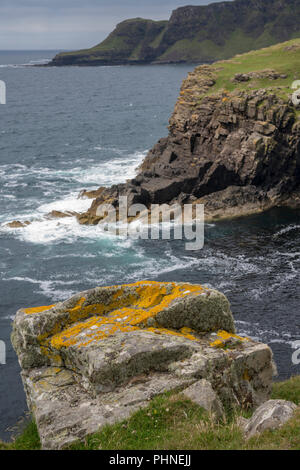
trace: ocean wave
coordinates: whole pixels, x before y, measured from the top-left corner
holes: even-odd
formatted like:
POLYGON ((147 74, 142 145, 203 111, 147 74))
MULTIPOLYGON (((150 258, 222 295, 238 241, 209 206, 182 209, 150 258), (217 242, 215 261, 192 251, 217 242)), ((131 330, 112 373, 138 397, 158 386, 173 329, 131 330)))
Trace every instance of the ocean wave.
MULTIPOLYGON (((148 150, 137 152, 124 156, 124 151, 120 150, 121 157, 84 168, 79 166, 68 169, 59 169, 44 167, 30 167, 20 164, 11 164, 0 165, 0 181, 2 180, 0 192, 1 197, 17 202, 14 192, 16 188, 35 187, 43 190, 44 197, 48 198, 55 196, 54 200, 50 202, 43 202, 38 205, 38 201, 33 196, 22 202, 23 212, 19 212, 20 204, 10 206, 10 213, 1 214, 1 222, 6 223, 12 220, 33 220, 32 225, 18 231, 24 232, 21 238, 25 241, 45 243, 62 239, 64 235, 64 229, 71 229, 74 238, 86 234, 87 230, 81 229, 75 219, 71 221, 51 221, 43 220, 38 222, 34 220, 54 210, 63 212, 67 211, 84 212, 90 207, 92 201, 88 199, 79 199, 78 194, 84 189, 96 189, 101 186, 110 186, 114 184, 121 183, 135 176, 137 167, 142 161, 148 150), (74 192, 69 192, 72 184, 74 192)), ((20 238, 16 231, 12 230, 13 234, 20 238)), ((96 233, 94 238, 100 236, 96 233)), ((66 237, 70 239, 70 233, 66 237)))
POLYGON ((25 65, 26 64, 22 65, 24 64, 0 64, 0 68, 23 68, 25 65))
POLYGON ((109 186, 124 182, 128 179, 132 179, 136 174, 137 168, 142 162, 146 155, 147 151, 142 152, 137 152, 130 156, 119 158, 101 163, 101 165, 93 166, 85 170, 76 168, 70 172, 74 180, 82 184, 96 184, 99 186, 109 186))
POLYGON ((69 218, 57 219, 47 219, 39 221, 33 221, 31 224, 20 229, 15 229, 8 227, 1 227, 2 231, 6 230, 12 233, 17 238, 25 242, 40 244, 58 243, 58 242, 62 241, 66 243, 73 243, 76 239, 94 240, 98 238, 111 238, 114 236, 102 230, 101 230, 94 226, 83 226, 78 223, 75 217, 67 217, 69 218))
POLYGON ((88 199, 78 199, 78 192, 72 193, 64 199, 57 200, 49 203, 44 204, 38 207, 37 211, 43 214, 47 214, 53 211, 58 211, 65 212, 69 211, 80 212, 84 212, 88 210, 91 205, 92 201, 88 199))
POLYGON ((279 344, 292 345, 293 341, 297 340, 300 336, 292 332, 282 331, 279 327, 277 331, 275 328, 269 329, 264 329, 259 323, 243 322, 235 319, 235 321, 237 328, 237 333, 242 336, 249 337, 255 341, 262 342, 266 344, 279 344))
POLYGON ((295 230, 299 230, 300 229, 300 225, 296 224, 292 224, 280 230, 273 235, 273 239, 274 237, 275 239, 290 232, 295 230))
POLYGON ((49 298, 55 302, 65 300, 75 295, 77 291, 76 288, 72 289, 61 289, 57 288, 57 285, 76 285, 76 282, 69 283, 65 282, 61 282, 49 280, 40 280, 34 279, 27 277, 21 277, 15 276, 17 277, 5 278, 1 280, 10 282, 13 281, 26 282, 38 285, 39 289, 34 292, 41 294, 49 298))
POLYGON ((30 60, 29 62, 20 64, 0 64, 0 68, 23 68, 36 65, 45 65, 49 63, 53 59, 45 58, 44 59, 36 60, 30 60))
POLYGON ((5 315, 7 316, 0 317, 0 322, 3 321, 13 321, 15 317, 15 315, 5 315))
MULTIPOLYGON (((58 185, 60 180, 65 181, 68 186, 70 182, 84 184, 89 186, 93 185, 97 187, 102 185, 109 186, 113 184, 122 183, 136 175, 136 170, 143 160, 148 150, 140 152, 136 152, 126 155, 121 150, 122 158, 118 157, 98 163, 90 159, 85 161, 85 165, 90 161, 90 166, 84 167, 81 165, 74 167, 74 161, 72 161, 72 167, 62 169, 34 166, 29 166, 18 164, 10 164, 0 165, 0 178, 4 180, 1 186, 14 187, 27 184, 24 180, 30 178, 30 184, 32 184, 34 179, 42 182, 46 184, 47 180, 54 179, 48 183, 58 185)), ((77 163, 82 162, 82 160, 76 160, 77 163)), ((84 188, 78 187, 79 190, 84 188)))

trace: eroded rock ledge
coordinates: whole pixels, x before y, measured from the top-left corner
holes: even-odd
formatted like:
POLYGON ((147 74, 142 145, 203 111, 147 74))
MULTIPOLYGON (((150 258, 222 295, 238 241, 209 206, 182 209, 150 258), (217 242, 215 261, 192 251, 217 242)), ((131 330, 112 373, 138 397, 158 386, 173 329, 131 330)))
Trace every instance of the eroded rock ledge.
POLYGON ((147 405, 149 399, 158 394, 173 389, 186 390, 186 395, 217 415, 222 417, 224 406, 256 407, 269 398, 274 367, 270 347, 236 335, 229 303, 224 295, 214 290, 198 285, 179 283, 161 283, 145 281, 129 285, 96 288, 79 294, 64 302, 51 306, 19 310, 14 321, 12 340, 22 368, 22 377, 29 406, 35 417, 44 449, 61 448, 98 430, 104 425, 125 419, 138 409, 147 405))
POLYGON ((300 120, 299 107, 292 100, 292 82, 299 78, 300 39, 292 41, 254 52, 238 56, 228 61, 197 67, 183 82, 180 95, 170 120, 169 135, 158 142, 148 154, 140 168, 137 176, 128 182, 81 195, 94 198, 90 210, 78 216, 80 224, 98 224, 102 220, 97 215, 97 208, 106 202, 117 207, 119 196, 128 196, 128 204, 143 204, 149 208, 152 204, 201 203, 205 205, 206 220, 235 217, 260 212, 278 206, 300 207, 300 120))

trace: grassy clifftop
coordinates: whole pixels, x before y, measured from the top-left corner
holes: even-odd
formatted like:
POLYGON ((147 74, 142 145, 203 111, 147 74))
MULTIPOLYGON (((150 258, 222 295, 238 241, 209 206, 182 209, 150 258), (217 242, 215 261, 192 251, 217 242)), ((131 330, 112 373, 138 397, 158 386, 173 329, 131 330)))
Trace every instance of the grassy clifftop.
POLYGON ((226 101, 226 94, 232 93, 236 94, 243 91, 249 92, 264 89, 274 94, 279 98, 287 100, 293 92, 291 87, 294 81, 300 80, 300 39, 295 39, 258 50, 253 51, 243 54, 237 55, 231 59, 220 61, 208 66, 207 65, 196 67, 194 71, 190 73, 182 85, 180 96, 178 104, 188 104, 196 106, 200 103, 203 97, 223 93, 226 101))
POLYGON ((89 49, 63 53, 57 55, 51 65, 108 65, 146 63, 206 62, 230 58, 235 54, 265 47, 294 38, 300 37, 300 5, 298 0, 236 0, 231 2, 214 3, 206 6, 188 6, 179 8, 173 12, 169 21, 155 21, 138 18, 127 20, 117 25, 116 29, 101 43, 89 49))
POLYGON ((113 200, 117 204, 118 196, 126 194, 137 202, 145 205, 184 202, 205 204, 206 221, 244 216, 265 211, 273 207, 300 207, 299 168, 299 148, 300 110, 292 96, 297 90, 291 87, 300 77, 300 39, 293 39, 270 47, 236 56, 230 59, 196 67, 183 82, 180 93, 170 120, 169 135, 159 141, 149 152, 139 168, 139 173, 135 179, 113 188, 99 188, 98 192, 91 194, 93 201, 89 210, 79 215, 77 220, 82 224, 96 224, 100 222, 96 209, 104 202, 113 200))

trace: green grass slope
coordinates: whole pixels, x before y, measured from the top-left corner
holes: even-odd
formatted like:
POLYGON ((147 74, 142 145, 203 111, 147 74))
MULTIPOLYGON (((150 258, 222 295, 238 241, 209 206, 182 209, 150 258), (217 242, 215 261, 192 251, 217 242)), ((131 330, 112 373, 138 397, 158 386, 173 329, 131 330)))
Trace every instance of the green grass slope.
MULTIPOLYGON (((86 438, 83 442, 72 445, 71 450, 212 450, 264 450, 300 450, 300 409, 296 410, 294 418, 279 429, 265 432, 258 436, 246 441, 243 436, 237 422, 239 416, 250 417, 250 413, 245 412, 233 413, 228 412, 225 420, 221 423, 213 422, 209 415, 202 409, 185 398, 179 393, 167 393, 152 400, 147 408, 137 412, 129 419, 121 423, 106 427, 100 432, 86 438)), ((30 423, 24 432, 10 444, 0 443, 0 450, 36 450, 40 449, 39 437, 34 423, 30 423)), ((300 375, 287 381, 273 384, 272 398, 290 400, 300 406, 300 375)))
POLYGON ((135 18, 123 22, 117 25, 116 29, 101 43, 89 49, 63 53, 58 54, 54 61, 56 65, 95 65, 131 63, 140 62, 150 62, 153 58, 153 51, 159 37, 163 33, 168 21, 155 21, 139 18, 135 18))
POLYGON ((202 66, 196 67, 194 71, 193 82, 198 90, 188 89, 182 93, 183 99, 191 98, 191 105, 193 100, 199 101, 206 95, 212 95, 220 92, 245 91, 264 89, 274 92, 277 96, 287 100, 293 92, 291 87, 294 81, 300 80, 300 39, 295 39, 269 47, 239 55, 237 55, 231 59, 217 62, 213 64, 209 67, 211 75, 215 83, 206 93, 201 87, 201 80, 203 72, 202 66), (249 75, 249 79, 244 81, 238 81, 234 79, 238 75, 249 75), (277 76, 274 80, 272 72, 276 72, 277 76))
POLYGON ((113 32, 101 43, 90 49, 58 54, 50 65, 106 65, 183 62, 197 63, 210 62, 229 58, 236 54, 268 46, 291 39, 300 37, 300 0, 235 0, 230 2, 214 3, 204 6, 188 6, 179 8, 173 12, 169 21, 155 21, 138 18, 127 20, 119 24, 113 32))

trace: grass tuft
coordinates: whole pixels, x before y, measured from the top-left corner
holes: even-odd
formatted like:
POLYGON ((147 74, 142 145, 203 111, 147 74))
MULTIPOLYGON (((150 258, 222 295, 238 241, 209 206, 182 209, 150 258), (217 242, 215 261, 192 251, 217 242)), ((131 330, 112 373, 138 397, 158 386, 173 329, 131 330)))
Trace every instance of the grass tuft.
MULTIPOLYGON (((212 416, 177 392, 168 392, 153 399, 147 408, 138 411, 129 419, 117 424, 104 427, 100 432, 87 437, 83 442, 76 443, 69 447, 70 450, 199 450, 265 450, 269 449, 300 450, 300 409, 297 410, 293 418, 282 427, 276 430, 264 432, 258 436, 246 441, 238 424, 239 416, 250 417, 252 413, 239 411, 235 413, 228 413, 224 421, 217 423, 212 416)), ((0 443, 0 450, 40 450, 40 440, 35 423, 31 422, 23 432, 10 443, 0 443)), ((271 398, 288 400, 300 405, 300 375, 283 382, 274 384, 271 398)))

